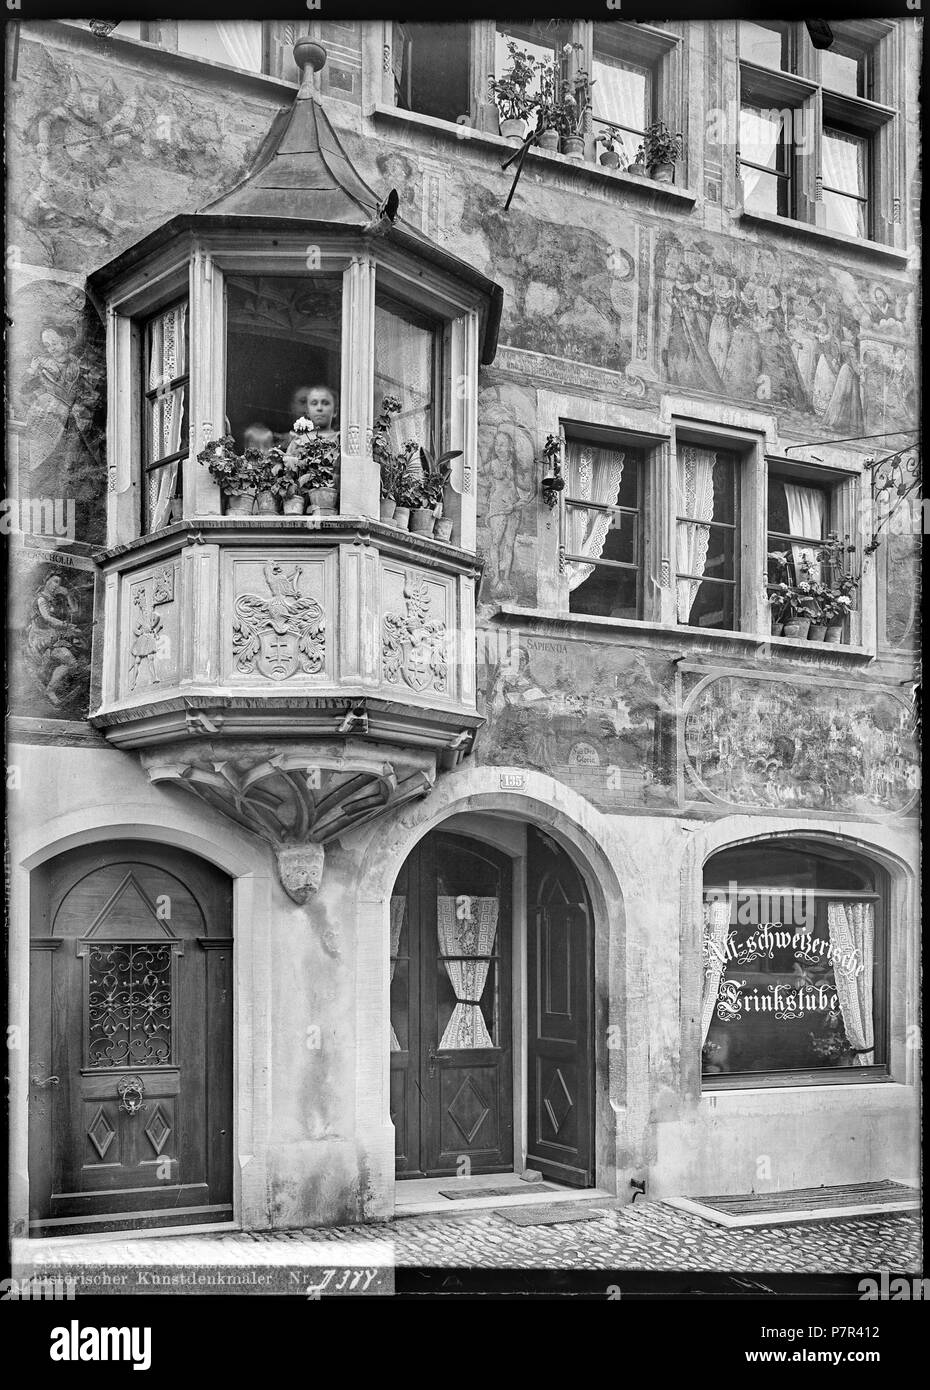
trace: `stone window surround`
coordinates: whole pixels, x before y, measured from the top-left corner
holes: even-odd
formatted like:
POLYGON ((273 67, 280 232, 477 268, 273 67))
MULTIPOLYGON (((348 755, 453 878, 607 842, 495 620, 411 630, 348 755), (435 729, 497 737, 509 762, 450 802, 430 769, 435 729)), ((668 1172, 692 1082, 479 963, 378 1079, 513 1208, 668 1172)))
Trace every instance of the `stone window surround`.
POLYGON ((564 492, 553 512, 541 507, 538 535, 538 608, 533 611, 501 604, 500 613, 537 617, 586 629, 616 630, 619 639, 641 632, 666 644, 707 645, 747 655, 762 643, 776 656, 830 656, 844 664, 867 665, 876 657, 876 572, 874 555, 864 555, 859 518, 871 515, 869 476, 859 455, 836 448, 821 463, 803 457, 808 448, 785 451, 791 442, 780 440, 776 416, 734 408, 722 408, 681 397, 663 396, 658 412, 648 415, 614 403, 542 390, 538 391, 537 424, 540 447, 547 434, 571 433, 573 425, 644 449, 644 618, 637 620, 571 613, 567 577, 564 571, 564 492), (769 462, 779 463, 823 485, 832 496, 830 526, 854 538, 859 547, 861 635, 859 645, 809 642, 771 635, 764 576, 767 548, 767 487, 769 462), (740 630, 713 629, 679 624, 675 612, 675 467, 679 440, 726 447, 741 454, 740 518, 740 630))
POLYGON ((873 47, 875 100, 850 96, 823 89, 821 55, 812 45, 802 23, 792 25, 797 72, 787 72, 739 59, 739 91, 750 83, 754 99, 769 102, 776 109, 791 107, 804 112, 805 129, 813 131, 812 148, 794 158, 796 187, 794 217, 756 213, 745 208, 739 162, 739 127, 731 133, 736 151, 737 203, 741 218, 767 228, 810 234, 879 255, 895 255, 904 259, 905 230, 902 209, 903 135, 897 72, 903 51, 898 26, 884 20, 857 21, 856 27, 873 47), (825 121, 843 123, 869 137, 871 229, 867 239, 825 228, 821 186, 821 137, 825 121))
MULTIPOLYGON (((127 544, 140 536, 140 405, 135 383, 141 380, 141 322, 181 296, 189 299, 190 351, 189 453, 182 465, 184 519, 221 515, 220 491, 196 456, 209 440, 220 436, 225 415, 225 341, 224 272, 306 275, 307 234, 279 232, 275 239, 276 251, 267 250, 272 232, 235 232, 183 239, 140 267, 123 282, 107 307, 108 457, 108 546, 127 544)), ((370 255, 340 239, 316 237, 322 257, 343 270, 340 516, 379 516, 379 480, 367 449, 374 414, 373 387, 374 306, 376 285, 384 286, 397 298, 444 320, 443 376, 449 408, 449 448, 461 448, 464 456, 454 463, 447 514, 453 517, 460 548, 475 551, 479 310, 440 272, 410 271, 399 254, 386 247, 376 265, 370 255)))

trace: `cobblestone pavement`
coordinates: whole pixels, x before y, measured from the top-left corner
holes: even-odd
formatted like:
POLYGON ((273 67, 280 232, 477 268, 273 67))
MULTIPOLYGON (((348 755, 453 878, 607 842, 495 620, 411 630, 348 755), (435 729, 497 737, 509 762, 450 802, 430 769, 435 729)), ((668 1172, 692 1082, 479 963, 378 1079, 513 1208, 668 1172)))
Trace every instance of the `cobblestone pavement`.
MULTIPOLYGON (((595 1204, 605 1215, 586 1222, 519 1228, 492 1210, 450 1216, 416 1215, 387 1223, 273 1233, 249 1233, 250 1240, 282 1242, 379 1240, 393 1242, 398 1266, 460 1266, 477 1268, 607 1269, 839 1274, 887 1270, 893 1273, 919 1273, 921 1269, 920 1221, 917 1212, 773 1228, 726 1230, 660 1202, 620 1206, 607 1201, 595 1204)), ((241 1243, 245 1232, 233 1238, 241 1243)), ((233 1237, 215 1236, 217 1242, 233 1237)))

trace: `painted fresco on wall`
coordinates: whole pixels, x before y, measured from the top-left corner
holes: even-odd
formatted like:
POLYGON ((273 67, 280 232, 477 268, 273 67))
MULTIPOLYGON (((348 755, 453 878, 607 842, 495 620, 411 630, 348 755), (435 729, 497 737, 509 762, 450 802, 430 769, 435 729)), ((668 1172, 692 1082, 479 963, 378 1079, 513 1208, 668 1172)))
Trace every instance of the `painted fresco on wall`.
POLYGON ((656 294, 659 364, 664 377, 683 388, 768 405, 815 417, 825 429, 846 437, 915 423, 917 406, 913 359, 908 345, 914 342, 913 292, 893 282, 868 279, 839 268, 826 272, 814 263, 751 244, 693 239, 669 231, 661 233, 656 240, 656 294))
POLYGON ((12 599, 8 639, 11 713, 34 718, 82 720, 88 713, 94 581, 94 563, 88 558, 52 550, 17 549, 10 574, 12 599))
POLYGON ((659 712, 668 709, 667 684, 672 680, 669 661, 649 658, 645 653, 574 639, 554 639, 524 633, 480 630, 478 688, 484 695, 479 707, 489 721, 478 733, 475 756, 483 764, 525 767, 541 770, 582 794, 601 810, 610 811, 633 805, 671 804, 674 795, 670 761, 674 749, 667 739, 668 722, 659 712))
POLYGON ((192 211, 235 182, 247 166, 271 122, 267 107, 251 111, 238 92, 234 101, 223 101, 218 86, 188 88, 170 74, 139 73, 115 59, 105 61, 26 41, 20 47, 17 80, 11 84, 8 138, 10 176, 22 193, 10 201, 8 235, 23 261, 87 272, 179 211, 192 211))
POLYGON ((534 390, 506 384, 483 389, 479 394, 478 411, 479 422, 478 435, 479 462, 477 486, 478 547, 484 557, 485 565, 480 592, 481 601, 506 598, 532 605, 536 600, 536 569, 537 473, 533 427, 536 400, 534 390))
POLYGON ((21 499, 52 499, 68 517, 72 539, 96 544, 105 542, 105 426, 106 422, 104 333, 100 319, 80 288, 55 278, 35 278, 23 286, 15 268, 11 272, 13 291, 10 300, 12 322, 8 334, 11 414, 9 425, 9 477, 11 494, 21 499))
POLYGON ((886 549, 886 575, 884 587, 884 643, 892 649, 911 649, 919 646, 919 613, 921 538, 917 536, 891 532, 883 542, 886 549))
POLYGON ((714 800, 732 805, 792 810, 810 809, 858 814, 895 813, 904 810, 916 797, 918 766, 912 712, 903 702, 883 691, 724 676, 706 684, 686 710, 684 722, 684 753, 691 797, 705 793, 714 800))

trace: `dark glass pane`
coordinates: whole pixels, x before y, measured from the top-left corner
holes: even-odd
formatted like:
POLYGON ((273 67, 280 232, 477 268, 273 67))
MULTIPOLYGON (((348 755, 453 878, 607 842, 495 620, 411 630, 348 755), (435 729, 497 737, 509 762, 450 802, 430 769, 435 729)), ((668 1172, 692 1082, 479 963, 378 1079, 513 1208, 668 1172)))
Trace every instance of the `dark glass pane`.
POLYGON ((276 442, 286 448, 295 418, 306 414, 320 430, 338 430, 341 342, 342 277, 338 274, 319 274, 311 271, 300 277, 230 275, 227 280, 227 414, 231 431, 240 450, 248 443, 265 448, 276 442))
POLYGON ((701 583, 691 607, 688 620, 689 625, 730 630, 735 630, 735 615, 736 585, 717 584, 705 581, 701 583))
POLYGON ((757 845, 745 845, 714 855, 705 866, 705 886, 725 886, 731 881, 759 885, 872 891, 876 888, 874 871, 868 861, 852 857, 845 848, 831 846, 815 847, 801 841, 780 841, 757 845))
POLYGON ((569 593, 570 612, 619 618, 636 619, 641 616, 638 606, 637 591, 638 575, 636 571, 594 565, 592 574, 569 593))
POLYGON ((638 507, 638 484, 642 455, 637 451, 625 449, 624 467, 619 490, 616 500, 618 506, 634 508, 638 507))
POLYGON ((770 531, 786 533, 790 532, 789 518, 784 483, 780 478, 769 476, 767 488, 768 526, 770 531))
POLYGON ((718 453, 713 468, 713 521, 718 522, 734 523, 736 519, 735 508, 735 484, 736 468, 735 461, 731 455, 718 453))
MULTIPOLYGON (((469 74, 470 37, 468 24, 452 24, 406 23, 404 29, 409 43, 408 56, 410 87, 409 108, 416 112, 453 122, 470 111, 469 74)), ((398 104, 407 105, 403 98, 398 104)))

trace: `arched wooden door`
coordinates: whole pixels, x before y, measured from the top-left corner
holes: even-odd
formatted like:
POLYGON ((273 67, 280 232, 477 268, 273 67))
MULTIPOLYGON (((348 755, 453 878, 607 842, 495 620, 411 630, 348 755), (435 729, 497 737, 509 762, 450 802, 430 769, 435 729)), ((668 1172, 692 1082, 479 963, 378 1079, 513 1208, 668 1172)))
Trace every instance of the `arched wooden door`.
POLYGON ((225 1220, 232 1218, 232 974, 231 882, 218 871, 191 855, 165 847, 112 842, 67 852, 33 875, 31 936, 29 1108, 30 1234, 48 1235, 225 1220))
POLYGON ((482 842, 463 836, 433 831, 416 846, 398 877, 391 900, 391 1113, 396 1135, 396 1169, 398 1178, 511 1171, 513 1162, 513 1061, 511 1031, 511 965, 512 863, 507 857, 482 842))

